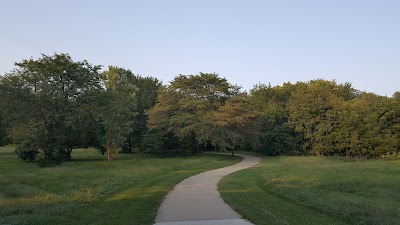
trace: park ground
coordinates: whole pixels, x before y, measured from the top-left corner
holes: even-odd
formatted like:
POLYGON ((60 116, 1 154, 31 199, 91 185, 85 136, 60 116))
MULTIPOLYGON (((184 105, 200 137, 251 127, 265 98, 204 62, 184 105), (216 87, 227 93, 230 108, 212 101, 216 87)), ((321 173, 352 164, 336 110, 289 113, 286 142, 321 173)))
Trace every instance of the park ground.
POLYGON ((235 173, 222 179, 218 186, 224 200, 243 216, 258 225, 293 224, 299 225, 348 224, 395 225, 400 223, 400 161, 366 160, 353 160, 325 157, 262 157, 262 163, 252 168, 235 173))
POLYGON ((178 157, 160 158, 149 155, 133 154, 119 154, 113 162, 104 161, 103 156, 93 149, 76 149, 72 154, 73 160, 51 168, 39 168, 36 164, 19 161, 13 155, 14 148, 0 147, 0 224, 50 224, 88 225, 115 224, 153 224, 155 219, 158 208, 166 194, 179 182, 185 178, 201 172, 238 163, 241 159, 237 157, 218 155, 208 155, 193 157, 178 157))
MULTIPOLYGON (((21 162, 15 158, 11 147, 0 147, 0 224, 149 224, 153 224, 158 208, 164 197, 178 182, 189 176, 205 171, 234 164, 240 161, 239 157, 207 154, 203 156, 191 157, 159 157, 137 154, 119 154, 114 162, 107 162, 95 149, 78 149, 73 152, 73 160, 52 168, 40 168, 34 163, 21 162)), ((256 224, 397 224, 400 219, 400 161, 364 160, 352 160, 324 157, 265 157, 261 156, 263 160, 261 164, 249 169, 235 173, 224 178, 218 186, 224 200, 243 216, 256 224)))

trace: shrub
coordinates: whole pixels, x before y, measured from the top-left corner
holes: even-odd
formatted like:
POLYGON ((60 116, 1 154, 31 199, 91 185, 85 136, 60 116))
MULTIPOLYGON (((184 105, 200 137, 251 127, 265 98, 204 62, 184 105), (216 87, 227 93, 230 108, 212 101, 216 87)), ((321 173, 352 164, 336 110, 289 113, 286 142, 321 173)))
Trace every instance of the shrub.
POLYGON ((31 161, 35 160, 39 152, 38 148, 27 140, 17 145, 15 152, 15 153, 17 157, 18 158, 25 161, 31 161))

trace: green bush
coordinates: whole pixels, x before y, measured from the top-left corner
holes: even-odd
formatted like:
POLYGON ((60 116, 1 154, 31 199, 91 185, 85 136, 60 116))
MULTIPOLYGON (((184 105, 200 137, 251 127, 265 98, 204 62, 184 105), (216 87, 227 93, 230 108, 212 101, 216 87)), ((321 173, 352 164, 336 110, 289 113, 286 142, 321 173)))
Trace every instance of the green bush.
POLYGON ((37 159, 38 157, 37 163, 39 167, 50 167, 61 164, 63 162, 64 156, 65 155, 57 153, 53 154, 49 155, 50 154, 43 154, 43 152, 41 152, 39 153, 37 159))
POLYGON ((27 140, 19 144, 18 144, 16 148, 15 153, 17 157, 18 158, 25 161, 31 161, 35 160, 39 152, 37 147, 31 143, 27 140))
POLYGON ((398 152, 391 152, 393 153, 387 152, 386 155, 382 155, 381 157, 382 159, 390 161, 391 160, 400 160, 400 153, 398 152))

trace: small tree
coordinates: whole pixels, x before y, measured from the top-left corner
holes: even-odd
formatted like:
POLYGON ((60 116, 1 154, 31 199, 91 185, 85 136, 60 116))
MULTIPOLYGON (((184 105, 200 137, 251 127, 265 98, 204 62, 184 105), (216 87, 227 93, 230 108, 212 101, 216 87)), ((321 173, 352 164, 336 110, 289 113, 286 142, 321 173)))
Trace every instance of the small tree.
POLYGON ((118 148, 122 146, 128 135, 131 131, 134 124, 136 114, 136 97, 135 93, 136 87, 128 82, 127 77, 116 74, 111 70, 103 72, 105 76, 105 82, 107 89, 103 95, 99 115, 100 123, 104 126, 105 134, 103 141, 103 146, 107 149, 108 161, 111 161, 116 153, 118 148))

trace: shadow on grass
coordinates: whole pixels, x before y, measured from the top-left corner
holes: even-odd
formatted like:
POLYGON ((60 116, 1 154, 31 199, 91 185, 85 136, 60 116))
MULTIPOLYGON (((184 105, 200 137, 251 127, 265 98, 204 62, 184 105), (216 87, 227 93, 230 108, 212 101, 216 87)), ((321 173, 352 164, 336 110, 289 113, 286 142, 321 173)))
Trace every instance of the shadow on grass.
POLYGON ((72 158, 71 160, 67 161, 66 162, 66 163, 71 162, 96 162, 107 161, 107 159, 105 158, 72 158))

